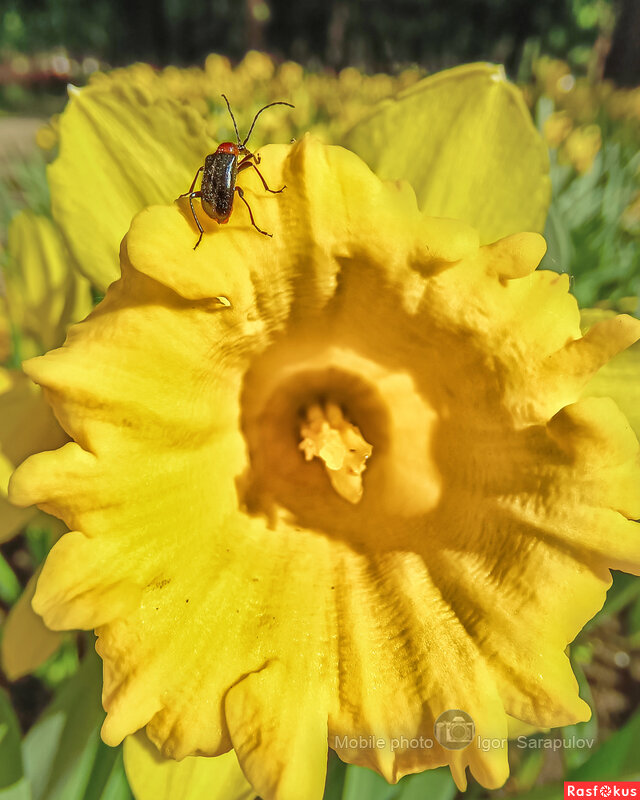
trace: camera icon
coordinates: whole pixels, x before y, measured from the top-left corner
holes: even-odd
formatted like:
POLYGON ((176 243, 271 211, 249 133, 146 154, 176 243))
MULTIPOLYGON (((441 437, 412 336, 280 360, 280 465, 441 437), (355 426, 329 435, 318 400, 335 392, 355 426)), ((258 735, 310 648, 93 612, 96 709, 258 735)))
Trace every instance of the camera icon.
POLYGON ((451 750, 460 750, 465 748, 472 742, 475 731, 475 726, 473 721, 469 714, 459 709, 451 709, 440 714, 435 723, 434 728, 435 739, 445 748, 451 750))

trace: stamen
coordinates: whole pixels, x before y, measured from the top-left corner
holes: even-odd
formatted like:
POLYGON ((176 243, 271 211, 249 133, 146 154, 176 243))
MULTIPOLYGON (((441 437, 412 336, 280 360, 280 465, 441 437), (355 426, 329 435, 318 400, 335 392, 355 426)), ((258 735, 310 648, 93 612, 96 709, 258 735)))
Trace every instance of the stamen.
POLYGON ((306 411, 306 417, 300 428, 302 440, 299 445, 308 462, 316 457, 322 460, 333 488, 341 497, 354 504, 359 502, 363 493, 362 474, 366 467, 366 463, 372 452, 372 445, 365 441, 359 429, 346 420, 339 406, 334 403, 328 402, 323 406, 318 403, 311 404, 306 411))

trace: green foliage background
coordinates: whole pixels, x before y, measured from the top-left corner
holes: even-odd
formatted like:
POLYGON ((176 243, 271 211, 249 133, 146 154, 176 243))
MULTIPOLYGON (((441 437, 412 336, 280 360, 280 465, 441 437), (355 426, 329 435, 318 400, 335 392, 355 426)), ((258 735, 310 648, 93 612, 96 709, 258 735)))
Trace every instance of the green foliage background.
POLYGON ((297 4, 282 0, 247 0, 241 5, 231 0, 140 0, 93 0, 90 5, 82 0, 5 0, 0 26, 0 51, 32 53, 62 46, 79 57, 88 53, 118 66, 137 60, 147 60, 157 65, 194 63, 213 50, 239 59, 247 48, 258 47, 285 58, 340 68, 349 64, 372 70, 387 71, 399 63, 418 62, 432 69, 464 61, 487 60, 502 62, 514 70, 526 49, 569 58, 572 63, 584 64, 600 31, 612 29, 615 7, 612 0, 458 0, 396 0, 306 0, 297 4))

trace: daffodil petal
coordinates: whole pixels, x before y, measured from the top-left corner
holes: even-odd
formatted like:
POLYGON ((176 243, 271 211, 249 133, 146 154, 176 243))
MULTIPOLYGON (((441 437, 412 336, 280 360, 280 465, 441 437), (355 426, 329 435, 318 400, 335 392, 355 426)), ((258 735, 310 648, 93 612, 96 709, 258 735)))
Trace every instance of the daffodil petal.
POLYGON ((329 722, 333 735, 331 745, 344 760, 376 769, 392 784, 407 774, 449 763, 457 783, 466 785, 465 770, 468 764, 475 776, 483 785, 497 787, 503 784, 508 774, 506 751, 506 719, 494 681, 480 651, 472 641, 422 558, 408 553, 390 553, 373 560, 345 552, 341 563, 336 566, 335 606, 351 624, 340 627, 340 661, 350 665, 341 676, 342 694, 350 700, 341 705, 329 722), (483 754, 474 744, 459 752, 448 752, 433 740, 434 725, 439 714, 452 708, 462 708, 473 718, 477 737, 503 743, 483 754), (383 644, 391 636, 404 655, 405 664, 399 671, 385 657, 383 644), (447 665, 446 676, 430 658, 431 646, 437 646, 442 662, 447 665), (377 745, 359 747, 353 731, 377 745), (392 631, 399 622, 402 633, 394 637, 392 631), (424 608, 431 608, 432 614, 422 614, 424 608))
POLYGON ((149 67, 136 81, 124 74, 108 78, 71 93, 70 100, 60 119, 60 153, 48 170, 53 215, 78 266, 95 286, 103 291, 119 274, 118 255, 120 243, 134 215, 149 204, 170 202, 188 189, 196 171, 213 145, 206 133, 203 117, 174 100, 149 67))
POLYGON ((472 64, 454 68, 424 79, 390 100, 385 100, 346 134, 343 143, 361 156, 381 178, 390 180, 403 179, 409 181, 415 190, 421 209, 430 216, 460 218, 479 230, 482 243, 486 243, 523 230, 543 231, 551 194, 548 154, 544 143, 534 126, 519 89, 507 81, 502 67, 485 64, 472 64))
POLYGON ((278 800, 295 800, 302 797, 312 800, 322 800, 327 764, 327 735, 326 698, 310 678, 300 673, 292 678, 303 682, 295 690, 303 705, 282 703, 282 685, 292 680, 281 663, 269 663, 261 670, 247 676, 231 688, 225 699, 225 710, 232 742, 245 772, 253 785, 260 787, 260 792, 278 800))
POLYGON ((178 762, 162 757, 155 746, 151 744, 143 732, 127 738, 124 743, 124 763, 128 781, 136 800, 253 800, 255 792, 248 783, 239 766, 233 751, 214 758, 190 757, 178 762))
POLYGON ((466 785, 466 768, 488 788, 506 780, 508 715, 540 727, 584 720, 588 715, 565 654, 567 644, 603 601, 612 568, 639 569, 637 440, 612 402, 580 398, 581 387, 608 356, 632 341, 638 329, 625 317, 581 339, 578 310, 564 277, 534 269, 545 248, 538 234, 519 234, 482 248, 468 224, 422 216, 409 187, 383 183, 352 153, 306 138, 292 147, 269 146, 260 153, 269 185, 288 187, 279 195, 265 194, 257 175, 240 175, 255 218, 274 238, 259 235, 241 204, 224 227, 207 220, 201 246, 189 206, 151 207, 136 217, 122 248, 122 275, 87 321, 72 328, 65 346, 24 367, 43 386, 73 444, 28 459, 13 475, 9 493, 19 504, 37 503, 75 528, 53 548, 41 575, 33 605, 52 627, 97 626, 97 648, 104 662, 104 740, 113 745, 142 726, 165 756, 220 755, 233 747, 252 785, 267 800, 289 800, 299 780, 307 797, 320 797, 327 741, 349 762, 371 766, 391 781, 422 769, 448 764, 459 787, 466 785), (333 396, 373 448, 358 505, 335 494, 319 462, 305 462, 298 446, 300 413, 322 394, 333 396), (433 737, 437 716, 456 707, 472 715, 478 735, 504 743, 486 752, 475 742, 461 750, 393 743, 433 737), (350 739, 363 733, 382 739, 373 748, 350 739), (287 740, 298 761, 286 761, 287 740))
MULTIPOLYGON (((587 384, 583 391, 583 396, 606 397, 611 397, 622 411, 636 434, 640 439, 640 344, 636 344, 614 356, 610 361, 603 365, 587 384)), ((610 319, 615 316, 614 312, 597 309, 582 312, 582 323, 587 330, 598 322, 610 319)))
POLYGON ((9 680, 16 680, 30 673, 39 666, 57 650, 62 641, 62 635, 47 628, 40 617, 33 611, 31 604, 39 574, 38 572, 32 576, 23 593, 11 609, 4 624, 1 646, 2 668, 9 680))
POLYGON ((573 393, 577 391, 586 393, 586 388, 590 380, 615 356, 623 352, 640 339, 640 320, 627 315, 623 314, 610 318, 601 320, 588 329, 583 336, 569 341, 548 359, 545 369, 549 375, 555 371, 559 373, 561 384, 567 392, 573 393))

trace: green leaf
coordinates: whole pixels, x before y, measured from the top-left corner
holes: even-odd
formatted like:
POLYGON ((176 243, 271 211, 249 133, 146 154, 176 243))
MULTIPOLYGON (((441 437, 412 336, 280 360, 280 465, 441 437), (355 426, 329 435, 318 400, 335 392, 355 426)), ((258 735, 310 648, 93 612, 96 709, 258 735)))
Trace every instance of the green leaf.
POLYGON ((104 717, 104 712, 101 706, 101 663, 95 652, 90 652, 85 658, 76 674, 63 685, 53 702, 25 737, 23 744, 24 770, 32 785, 33 800, 83 800, 100 746, 99 729, 104 717))
POLYGON ((640 284, 638 267, 640 254, 640 239, 631 235, 623 213, 638 192, 637 170, 640 163, 636 146, 623 146, 605 135, 602 150, 597 156, 591 171, 579 176, 571 167, 557 163, 556 155, 552 153, 553 206, 555 217, 547 229, 550 239, 550 257, 542 263, 560 272, 568 271, 575 277, 573 291, 582 307, 588 307, 600 300, 616 301, 623 297, 637 294, 640 284), (565 244, 561 260, 557 253, 558 237, 566 233, 570 238, 570 253, 565 244))
POLYGON ((22 760, 20 747, 21 733, 19 724, 14 712, 10 699, 6 692, 0 690, 0 788, 10 787, 22 778, 23 774, 22 760))
POLYGON ((399 790, 398 786, 391 785, 377 773, 364 767, 349 765, 347 768, 342 796, 342 800, 396 800, 399 790))
POLYGON ((517 795, 517 800, 558 800, 564 796, 564 786, 562 782, 554 782, 549 784, 535 788, 527 792, 517 795))
POLYGON ((78 671, 80 664, 76 640, 74 638, 65 640, 57 651, 44 663, 37 668, 34 673, 47 687, 55 690, 78 671))
POLYGON ((13 605, 17 600, 22 592, 22 588, 11 567, 0 553, 0 600, 7 605, 13 605))
POLYGON ((613 577, 614 581, 612 586, 607 593, 607 597, 602 612, 611 616, 615 615, 637 599, 640 595, 640 577, 626 573, 614 572, 613 577))
POLYGON ((629 633, 633 638, 635 643, 635 639, 640 639, 640 598, 638 596, 629 610, 627 617, 627 621, 629 633))
POLYGON ((592 756, 578 768, 570 771, 567 776, 567 780, 598 780, 603 781, 620 779, 635 780, 640 779, 640 763, 638 757, 640 750, 640 712, 637 712, 627 723, 624 727, 616 732, 594 752, 592 756))
POLYGON ((82 800, 132 800, 132 794, 126 776, 124 768, 122 747, 112 748, 100 742, 99 748, 87 790, 82 800))
POLYGON ((103 791, 99 800, 133 800, 133 796, 123 769, 121 772, 119 771, 113 773, 103 791))
POLYGON ((27 778, 23 777, 16 783, 11 786, 4 789, 0 789, 0 800, 32 800, 30 784, 27 778))
POLYGON ((554 270, 559 273, 568 272, 574 259, 574 248, 567 225, 555 202, 552 202, 546 224, 544 235, 548 245, 546 253, 541 263, 541 268, 554 270))
POLYGON ((42 564, 52 546, 54 540, 54 536, 51 527, 43 525, 43 515, 39 515, 34 523, 30 523, 26 528, 25 535, 27 546, 35 564, 42 564))
POLYGON ((451 800, 458 792, 448 768, 444 767, 406 776, 395 785, 391 785, 377 773, 367 768, 344 764, 336 757, 335 762, 330 758, 324 800, 414 800, 451 800))
POLYGON ((516 772, 512 771, 512 777, 515 784, 520 791, 529 790, 534 786, 544 765, 545 754, 543 750, 538 749, 534 749, 525 753, 516 772))
POLYGON ((324 800, 339 800, 342 796, 343 789, 347 767, 345 763, 341 761, 334 751, 329 750, 327 775, 324 794, 323 796, 324 800))
POLYGON ((450 770, 445 767, 429 770, 418 774, 407 776, 400 781, 398 785, 400 792, 393 800, 424 800, 428 798, 432 800, 452 800, 457 793, 457 788, 451 776, 450 770))
POLYGON ((583 630, 590 630, 601 624, 604 618, 614 616, 631 604, 640 596, 640 577, 620 572, 613 572, 613 583, 607 594, 603 607, 593 619, 589 621, 583 630))
POLYGON ((590 756, 589 743, 593 744, 598 741, 598 733, 599 729, 595 703, 588 680, 581 665, 572 658, 572 667, 578 683, 580 697, 586 701, 593 710, 591 718, 587 721, 568 726, 561 729, 562 737, 568 743, 575 743, 575 746, 568 745, 562 749, 562 754, 565 772, 568 773, 580 767, 590 756), (584 740, 583 747, 578 746, 579 740, 584 740))

